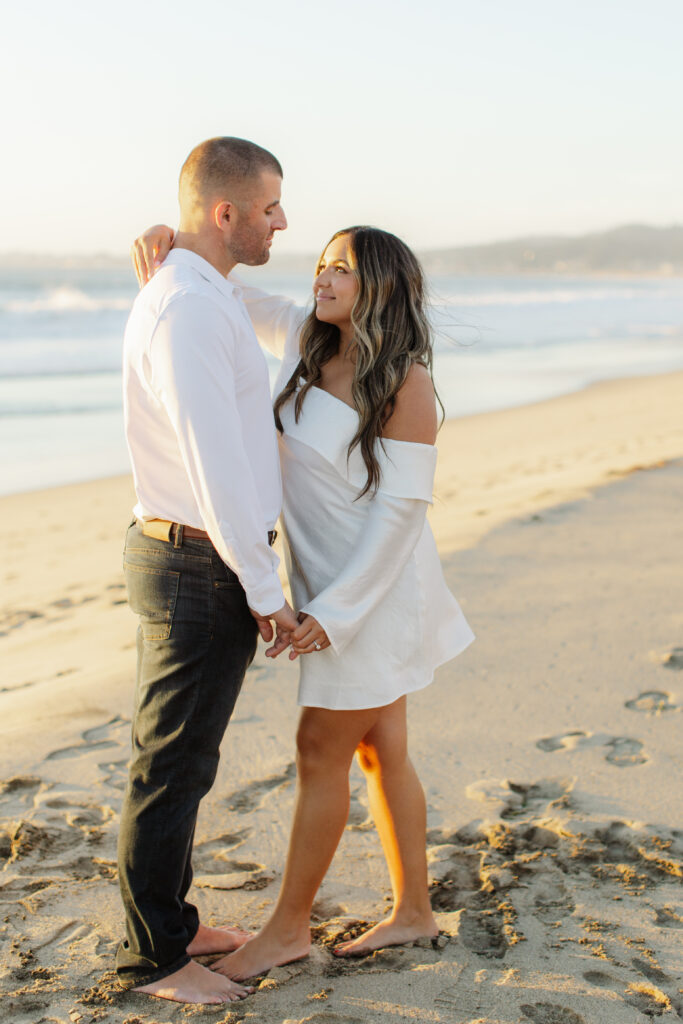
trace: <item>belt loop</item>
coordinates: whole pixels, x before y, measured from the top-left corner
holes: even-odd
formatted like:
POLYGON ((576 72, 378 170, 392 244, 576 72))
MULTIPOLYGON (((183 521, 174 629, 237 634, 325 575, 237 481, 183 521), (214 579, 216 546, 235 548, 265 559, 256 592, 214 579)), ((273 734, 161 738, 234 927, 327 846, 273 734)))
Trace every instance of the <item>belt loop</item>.
POLYGON ((174 548, 179 548, 182 546, 183 538, 183 529, 184 529, 182 524, 175 524, 174 541, 174 548))

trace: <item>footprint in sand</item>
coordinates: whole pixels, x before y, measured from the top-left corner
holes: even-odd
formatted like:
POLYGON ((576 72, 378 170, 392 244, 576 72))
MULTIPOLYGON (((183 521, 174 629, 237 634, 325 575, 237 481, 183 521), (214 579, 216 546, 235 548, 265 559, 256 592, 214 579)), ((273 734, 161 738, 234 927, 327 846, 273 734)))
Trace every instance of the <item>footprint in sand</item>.
POLYGON ((129 720, 116 716, 104 724, 86 730, 81 734, 83 742, 55 750, 48 754, 45 760, 58 760, 80 756, 89 753, 94 750, 110 748, 120 746, 123 741, 119 738, 120 732, 124 727, 128 729, 130 725, 129 720))
POLYGON ((48 823, 63 822, 71 829, 79 829, 84 839, 90 842, 100 837, 104 826, 114 818, 114 812, 110 807, 91 803, 74 802, 71 798, 71 794, 67 792, 66 797, 57 796, 42 800, 36 807, 58 812, 58 816, 53 815, 48 818, 48 823))
POLYGON ((357 831, 367 831, 373 828, 373 822, 368 810, 359 799, 357 791, 350 794, 349 814, 347 820, 347 826, 350 830, 357 831))
POLYGON ((61 610, 73 608, 97 600, 96 595, 86 595, 79 599, 75 600, 71 598, 63 598, 52 601, 49 606, 61 610))
POLYGON ((64 852, 82 841, 80 835, 70 834, 61 828, 48 828, 23 820, 13 825, 1 838, 2 851, 6 856, 7 863, 12 864, 36 854, 40 862, 36 869, 42 872, 44 867, 44 861, 64 852))
POLYGON ((521 1004, 520 1011, 534 1024, 586 1024, 585 1018, 573 1011, 558 1004, 541 1002, 533 1004, 521 1004))
POLYGON ((0 687, 0 693, 13 693, 23 689, 29 688, 37 684, 37 680, 31 680, 26 682, 17 684, 13 686, 7 687, 0 687))
MULTIPOLYGON (((454 912, 469 906, 476 906, 484 881, 481 874, 481 857, 478 851, 454 851, 439 872, 439 878, 433 878, 430 887, 430 897, 434 910, 442 912, 454 912)), ((430 872, 434 874, 430 864, 430 872)))
POLYGON ((493 910, 477 911, 465 910, 460 920, 457 937, 467 949, 479 956, 487 958, 499 959, 505 956, 508 946, 504 932, 504 922, 502 914, 493 910))
MULTIPOLYGON (((106 591, 125 592, 125 584, 117 582, 110 584, 106 587, 106 591)), ((125 594, 119 597, 114 597, 110 602, 110 606, 125 605, 129 603, 125 594)))
POLYGON ((543 738, 536 743, 537 748, 546 752, 554 752, 558 750, 573 750, 580 746, 584 740, 588 738, 588 734, 582 731, 572 731, 552 737, 543 738))
POLYGON ((263 717, 256 714, 251 714, 241 718, 231 718, 230 723, 231 729, 238 725, 255 724, 263 721, 263 717))
POLYGON ((683 928, 683 917, 676 913, 671 907, 665 905, 655 909, 656 916, 655 920, 655 924, 660 927, 671 928, 683 928))
POLYGON ((347 907, 336 903, 332 900, 324 897, 319 897, 313 904, 311 910, 311 919, 317 923, 340 917, 347 913, 347 907))
POLYGON ((120 791, 124 790, 127 784, 128 772, 128 759, 98 763, 98 768, 105 773, 102 780, 103 784, 120 791))
POLYGON ((438 1009, 445 1010, 449 1010, 455 1013, 459 1012, 462 1004, 462 997, 460 992, 456 986, 451 987, 443 990, 434 997, 434 1004, 438 1009))
MULTIPOLYGON (((51 870, 66 870, 68 866, 64 863, 62 855, 77 846, 90 847, 102 839, 107 824, 113 820, 114 812, 110 807, 74 801, 71 791, 64 791, 62 795, 51 783, 43 784, 34 779, 32 785, 23 787, 26 797, 17 798, 26 806, 21 809, 14 804, 13 811, 22 814, 21 818, 0 834, 0 856, 9 863, 25 861, 35 855, 35 863, 31 866, 22 865, 22 871, 30 873, 42 872, 48 864, 52 864, 51 870)), ((89 865, 92 860, 91 856, 86 856, 89 865)))
POLYGON ((7 613, 0 621, 0 636, 6 636, 12 631, 22 627, 27 622, 33 619, 45 618, 44 613, 36 610, 28 610, 22 609, 7 613))
POLYGON ((544 872, 543 875, 537 876, 534 880, 534 887, 536 892, 533 898, 534 913, 538 920, 547 924, 557 923, 558 918, 563 918, 574 912, 575 904, 563 877, 549 872, 544 872))
MULTIPOLYGON (((43 787, 42 779, 30 776, 19 776, 0 781, 0 802, 8 808, 4 815, 7 820, 10 816, 15 819, 26 814, 28 809, 32 809, 36 796, 43 787)), ((22 820, 8 821, 0 831, 0 861, 11 862, 17 859, 23 847, 31 848, 38 843, 38 836, 30 834, 32 827, 22 820)))
POLYGON ((626 701, 624 706, 630 710, 648 714, 659 714, 668 711, 675 711, 680 710, 676 704, 671 702, 671 694, 660 691, 645 691, 636 698, 626 701))
POLYGON ((200 875, 195 876, 194 883, 198 888, 207 888, 225 891, 236 890, 258 891, 267 887, 273 880, 273 875, 257 873, 263 866, 249 863, 245 866, 238 862, 227 862, 226 868, 234 867, 234 870, 228 870, 224 873, 200 875))
POLYGON ((229 810, 241 814, 249 813, 260 806, 267 794, 286 785, 296 777, 296 767, 293 762, 288 764, 282 773, 276 774, 263 779, 254 781, 245 787, 235 791, 226 798, 226 803, 229 810))
POLYGON ((47 755, 46 760, 59 760, 73 757, 98 749, 110 748, 117 745, 114 741, 100 741, 98 742, 80 744, 56 750, 47 755))
POLYGON ((663 971, 648 961, 640 958, 634 958, 631 963, 636 969, 650 981, 661 983, 659 984, 670 982, 672 979, 663 971))
POLYGON ((582 731, 571 731, 566 733, 540 739, 536 744, 537 748, 545 752, 552 753, 562 750, 569 751, 601 747, 608 748, 604 758, 610 763, 618 767, 632 767, 647 762, 647 757, 642 753, 643 745, 641 741, 631 737, 612 737, 605 734, 593 734, 582 731))
MULTIPOLYGON (((499 813, 501 818, 508 819, 533 815, 537 817, 542 813, 569 807, 573 785, 573 780, 562 778, 540 780, 534 783, 521 783, 506 779, 502 780, 483 779, 466 787, 466 794, 469 799, 488 802, 501 802, 503 806, 499 813)), ((554 746, 548 749, 562 749, 554 746)))
POLYGON ((18 793, 22 793, 26 798, 33 797, 43 784, 41 779, 33 776, 18 776, 5 780, 0 780, 0 798, 13 797, 18 793))
POLYGON ((674 646, 663 652, 651 652, 651 658, 663 667, 668 669, 679 670, 683 670, 683 647, 678 646, 674 646))
POLYGON ((193 852, 193 860, 195 871, 194 884, 201 888, 228 890, 242 889, 247 890, 259 890, 268 886, 273 880, 273 875, 267 872, 264 865, 255 862, 234 860, 230 855, 233 849, 242 844, 251 832, 248 828, 236 833, 223 835, 196 845, 193 852))
POLYGON ((624 995, 625 1001, 641 1013, 649 1017, 660 1016, 666 1011, 672 1010, 671 1001, 667 995, 650 983, 630 983, 624 995))
POLYGON ((207 871, 211 869, 206 866, 216 861, 225 861, 228 853, 243 843, 251 833, 251 829, 243 829, 237 832, 225 834, 196 844, 193 849, 193 862, 202 866, 202 870, 207 871))
POLYGON ((629 767, 645 763, 648 759, 642 755, 643 744, 638 740, 626 737, 618 737, 609 741, 604 745, 610 748, 604 759, 618 767, 629 767))
POLYGON ((617 980, 605 972, 597 970, 583 972, 583 978, 590 984, 602 988, 609 988, 613 989, 618 984, 617 980))
MULTIPOLYGON (((462 993, 461 988, 458 982, 465 968, 464 964, 456 968, 457 970, 455 981, 437 993, 434 997, 434 1005, 439 1009, 452 1012, 455 1020, 459 1016, 462 1006, 462 993)), ((486 968, 476 972, 475 980, 478 985, 487 979, 488 973, 486 968)), ((451 966, 451 970, 457 966, 453 963, 451 966)))
MULTIPOLYGON (((476 955, 490 959, 499 959, 505 956, 509 946, 506 936, 506 921, 504 908, 500 901, 501 882, 514 883, 512 872, 508 871, 509 879, 482 855, 482 849, 457 849, 457 834, 451 843, 441 843, 428 848, 431 880, 429 890, 431 904, 435 911, 445 913, 460 912, 457 921, 457 942, 476 955)), ((477 834, 477 846, 481 847, 487 842, 483 831, 477 834)))
POLYGON ((542 810, 565 808, 569 805, 569 799, 573 784, 570 780, 562 779, 551 779, 529 784, 513 782, 507 779, 507 784, 510 794, 507 802, 508 806, 500 815, 504 818, 511 818, 522 814, 537 813, 542 810))
POLYGON ((77 941, 81 941, 93 934, 94 930, 91 926, 81 923, 74 919, 70 919, 58 924, 49 932, 46 938, 41 938, 40 944, 33 944, 34 952, 43 951, 52 947, 62 947, 77 941))

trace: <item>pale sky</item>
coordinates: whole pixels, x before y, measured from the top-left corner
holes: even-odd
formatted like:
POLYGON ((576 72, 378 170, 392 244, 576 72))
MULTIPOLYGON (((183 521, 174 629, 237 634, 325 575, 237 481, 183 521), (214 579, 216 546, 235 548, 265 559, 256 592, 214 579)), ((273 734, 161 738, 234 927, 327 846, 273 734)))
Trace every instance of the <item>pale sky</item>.
POLYGON ((283 204, 291 226, 277 241, 280 252, 316 251, 336 228, 363 221, 394 231, 419 249, 483 242, 533 233, 581 233, 635 221, 663 225, 683 221, 683 60, 683 2, 676 0, 376 0, 226 2, 222 0, 61 0, 16 0, 3 11, 0 38, 0 84, 3 100, 0 176, 0 251, 124 253, 139 230, 159 220, 177 223, 176 176, 193 145, 216 134, 248 137, 276 153, 284 168, 283 204))

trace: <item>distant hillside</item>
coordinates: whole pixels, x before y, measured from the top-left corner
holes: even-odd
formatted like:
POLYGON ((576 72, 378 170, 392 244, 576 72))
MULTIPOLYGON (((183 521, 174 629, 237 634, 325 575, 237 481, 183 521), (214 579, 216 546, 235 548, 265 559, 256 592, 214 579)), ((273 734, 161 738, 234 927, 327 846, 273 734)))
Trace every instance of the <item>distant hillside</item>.
POLYGON ((502 274, 508 273, 549 272, 561 274, 618 274, 671 275, 683 273, 683 226, 658 228, 641 225, 630 225, 603 232, 574 237, 558 236, 530 237, 489 244, 426 252, 421 255, 426 269, 432 273, 502 274))
MULTIPOLYGON (((482 245, 424 251, 419 254, 427 271, 433 274, 491 274, 549 273, 573 275, 620 274, 672 276, 683 273, 683 225, 659 228, 642 225, 628 225, 606 231, 578 236, 532 236, 482 245)), ((129 265, 128 255, 101 254, 64 256, 13 252, 0 255, 0 268, 55 267, 120 267, 129 265)), ((280 273, 311 273, 318 254, 287 254, 274 250, 268 269, 280 273)))

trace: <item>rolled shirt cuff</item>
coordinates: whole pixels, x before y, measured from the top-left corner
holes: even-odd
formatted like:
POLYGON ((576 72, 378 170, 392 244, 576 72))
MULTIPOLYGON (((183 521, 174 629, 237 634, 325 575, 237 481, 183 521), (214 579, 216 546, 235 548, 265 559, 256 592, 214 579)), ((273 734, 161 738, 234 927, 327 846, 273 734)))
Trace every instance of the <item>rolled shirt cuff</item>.
POLYGON ((273 614, 281 609, 285 603, 284 593, 278 576, 276 572, 271 577, 257 587, 244 587, 250 609, 265 617, 273 614))

